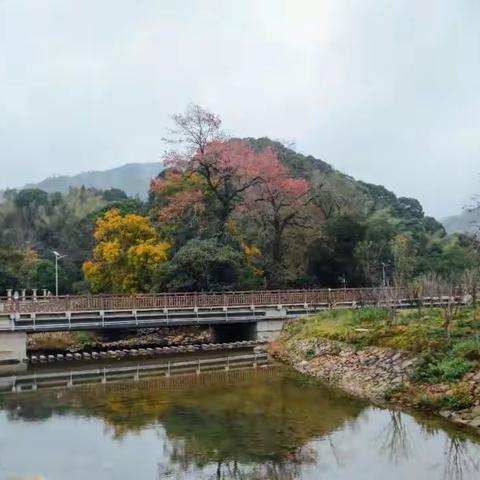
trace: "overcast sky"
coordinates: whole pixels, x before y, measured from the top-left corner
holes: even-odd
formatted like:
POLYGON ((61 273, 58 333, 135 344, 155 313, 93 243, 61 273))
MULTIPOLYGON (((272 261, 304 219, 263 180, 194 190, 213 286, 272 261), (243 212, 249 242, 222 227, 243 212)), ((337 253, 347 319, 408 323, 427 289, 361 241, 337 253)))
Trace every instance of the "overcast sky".
POLYGON ((0 0, 0 188, 21 186, 53 174, 71 174, 94 169, 105 169, 129 162, 158 161, 164 148, 162 140, 170 113, 182 111, 188 102, 196 102, 220 114, 229 133, 240 136, 264 136, 296 142, 298 150, 323 159, 338 169, 362 180, 383 184, 400 195, 420 198, 427 212, 439 217, 458 212, 480 186, 480 1, 474 0, 137 0, 0 0))

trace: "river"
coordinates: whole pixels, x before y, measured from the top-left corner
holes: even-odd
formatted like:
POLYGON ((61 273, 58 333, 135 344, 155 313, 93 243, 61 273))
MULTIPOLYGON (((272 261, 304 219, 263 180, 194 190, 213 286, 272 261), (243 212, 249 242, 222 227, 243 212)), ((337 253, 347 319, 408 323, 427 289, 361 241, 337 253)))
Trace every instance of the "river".
MULTIPOLYGON (((0 479, 71 480, 250 479, 417 480, 471 480, 480 478, 480 437, 431 416, 394 411, 377 407, 306 378, 282 366, 261 361, 228 364, 209 360, 205 365, 211 365, 192 373, 186 368, 167 372, 160 366, 143 374, 142 365, 156 365, 153 361, 142 363, 137 359, 137 370, 133 378, 129 378, 129 364, 101 365, 94 375, 95 364, 83 365, 85 380, 77 381, 77 386, 61 386, 50 376, 33 391, 26 379, 14 394, 10 383, 0 396, 0 479), (117 368, 117 377, 108 377, 108 368, 117 368), (98 373, 103 371, 104 381, 98 381, 98 373)), ((45 373, 66 373, 73 368, 65 364, 24 371, 37 381, 45 373)))

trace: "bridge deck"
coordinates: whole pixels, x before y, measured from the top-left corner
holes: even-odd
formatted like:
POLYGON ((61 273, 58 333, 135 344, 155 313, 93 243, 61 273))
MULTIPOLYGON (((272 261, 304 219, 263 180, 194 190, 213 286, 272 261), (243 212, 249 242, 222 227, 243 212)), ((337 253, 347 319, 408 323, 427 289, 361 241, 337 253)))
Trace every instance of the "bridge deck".
POLYGON ((55 297, 51 296, 24 297, 16 299, 0 297, 0 312, 17 312, 26 313, 80 311, 149 309, 200 308, 232 306, 256 306, 294 304, 328 304, 344 302, 370 303, 381 300, 397 298, 415 298, 416 293, 413 289, 403 288, 358 288, 356 289, 327 289, 221 292, 198 292, 124 295, 71 295, 55 297))
MULTIPOLYGON (((144 328, 177 325, 201 325, 256 322, 260 320, 293 318, 327 308, 349 308, 361 305, 374 305, 378 306, 395 305, 399 307, 407 307, 416 304, 418 300, 414 291, 406 288, 365 288, 361 289, 331 289, 276 291, 189 293, 139 295, 120 296, 116 295, 88 295, 53 297, 26 297, 18 299, 0 298, 0 331, 51 331, 114 328, 144 328)), ((428 301, 433 305, 438 305, 445 301, 443 297, 429 297, 428 301)))

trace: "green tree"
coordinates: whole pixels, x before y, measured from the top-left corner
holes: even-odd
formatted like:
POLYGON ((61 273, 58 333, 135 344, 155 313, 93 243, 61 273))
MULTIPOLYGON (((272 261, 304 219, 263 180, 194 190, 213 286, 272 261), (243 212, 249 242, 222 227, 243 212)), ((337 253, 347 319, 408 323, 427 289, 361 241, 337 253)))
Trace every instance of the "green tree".
POLYGON ((324 226, 323 236, 312 243, 308 253, 308 271, 316 284, 328 287, 334 287, 343 286, 343 278, 349 286, 358 286, 364 283, 363 276, 355 255, 356 246, 364 239, 365 227, 355 218, 348 215, 338 215, 327 221, 324 226))
POLYGON ((170 262, 161 267, 157 277, 160 288, 164 287, 171 291, 197 291, 220 290, 232 290, 236 289, 258 287, 259 278, 243 253, 214 239, 202 240, 192 239, 177 251, 170 262))
MULTIPOLYGON (((42 289, 46 289, 52 292, 55 292, 55 267, 54 262, 50 261, 51 260, 40 259, 37 263, 31 278, 31 284, 32 288, 42 289)), ((59 273, 59 289, 60 293, 66 293, 65 288, 67 284, 67 279, 64 268, 60 264, 59 273)))
POLYGON ((412 236, 408 234, 398 234, 392 241, 392 250, 394 261, 394 266, 395 270, 394 277, 396 284, 401 285, 408 284, 412 279, 416 268, 417 254, 414 248, 412 236))

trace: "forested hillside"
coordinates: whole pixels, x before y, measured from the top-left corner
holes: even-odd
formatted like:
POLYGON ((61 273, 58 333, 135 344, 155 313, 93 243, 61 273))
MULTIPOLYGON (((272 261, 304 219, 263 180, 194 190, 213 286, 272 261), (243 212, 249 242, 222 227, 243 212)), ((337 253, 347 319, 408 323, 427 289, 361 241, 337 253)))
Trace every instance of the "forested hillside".
POLYGON ((460 275, 478 260, 474 240, 466 235, 447 235, 442 225, 424 213, 418 200, 396 196, 384 187, 356 181, 319 159, 303 155, 267 138, 228 139, 222 131, 220 118, 196 106, 190 106, 186 113, 173 116, 176 150, 166 153, 165 160, 166 170, 156 171, 147 187, 151 193, 146 201, 132 199, 119 189, 73 188, 67 193, 47 193, 39 189, 8 191, 0 208, 0 289, 30 287, 53 289, 54 276, 51 250, 55 249, 68 256, 61 261, 61 292, 133 292, 273 288, 349 287, 411 282, 420 276, 433 273, 444 276, 460 275))
POLYGON ((81 267, 94 245, 93 233, 96 218, 112 207, 120 208, 125 212, 141 208, 141 202, 135 199, 128 199, 125 193, 117 189, 102 191, 92 189, 80 188, 70 190, 67 194, 55 193, 48 193, 38 189, 10 190, 6 192, 4 200, 0 205, 0 295, 4 295, 6 288, 46 288, 54 292, 55 285, 54 258, 51 250, 57 250, 67 256, 61 261, 60 274, 60 293, 88 291, 88 285, 84 282, 81 267))

